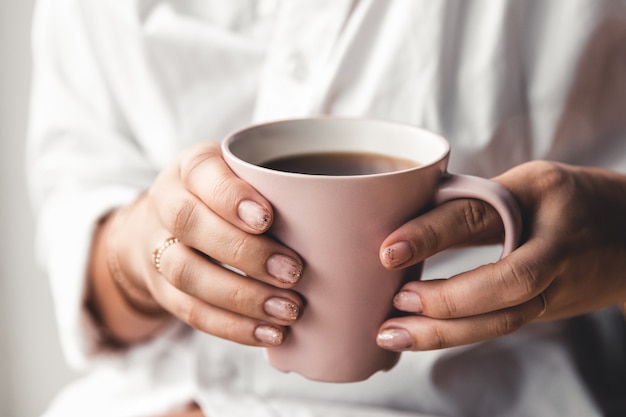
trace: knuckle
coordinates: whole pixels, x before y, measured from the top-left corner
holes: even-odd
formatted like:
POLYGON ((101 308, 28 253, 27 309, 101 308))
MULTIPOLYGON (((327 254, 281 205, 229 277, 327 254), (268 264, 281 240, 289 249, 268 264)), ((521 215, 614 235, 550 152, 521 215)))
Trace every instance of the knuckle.
POLYGON ((449 338, 443 327, 439 325, 435 325, 432 330, 432 334, 430 342, 431 346, 429 348, 437 350, 445 348, 450 346, 449 338))
POLYGON ((420 230, 420 238, 415 240, 414 243, 416 245, 418 253, 430 254, 439 251, 441 243, 440 235, 438 231, 433 227, 427 224, 423 226, 420 230))
POLYGON ((185 152, 183 154, 180 160, 179 169, 179 173, 181 180, 185 183, 189 182, 194 170, 201 164, 220 155, 218 146, 216 144, 208 143, 202 143, 192 147, 185 152))
POLYGON ((194 329, 222 338, 233 341, 237 341, 241 342, 240 328, 239 323, 235 315, 229 314, 225 312, 221 312, 217 314, 207 314, 207 311, 202 302, 196 301, 191 301, 180 307, 182 311, 179 314, 179 318, 188 325, 194 329))
POLYGON ((503 284, 503 298, 511 298, 506 301, 515 302, 521 302, 526 300, 533 295, 540 289, 539 282, 539 276, 531 266, 525 262, 510 262, 505 259, 501 261, 500 276, 500 280, 503 284))
POLYGON ((449 318, 456 317, 458 313, 458 307, 455 301, 454 297, 450 292, 446 291, 439 292, 439 297, 437 309, 440 311, 441 318, 449 318))
POLYGON ((229 303, 233 311, 242 312, 245 307, 249 305, 246 294, 247 294, 243 285, 244 284, 235 284, 228 294, 229 303))
POLYGON ((463 209, 463 217, 464 225, 467 229, 469 236, 488 229, 491 218, 490 214, 491 212, 491 207, 486 203, 480 200, 472 199, 468 199, 463 201, 465 202, 463 209))
POLYGON ((571 178, 568 172, 559 164, 546 161, 536 161, 533 165, 534 178, 541 189, 548 191, 562 189, 571 183, 571 178))
POLYGON ((203 310, 198 302, 187 302, 182 308, 183 311, 180 315, 183 321, 187 324, 193 328, 197 330, 202 330, 204 323, 203 316, 204 318, 203 310))
POLYGON ((230 252, 232 261, 236 265, 244 264, 246 259, 249 259, 251 255, 255 253, 252 246, 251 236, 245 233, 241 233, 238 237, 234 238, 230 241, 230 252))
POLYGON ((182 291, 187 293, 191 289, 192 283, 191 275, 188 272, 188 263, 184 261, 181 257, 174 257, 169 261, 168 271, 169 269, 168 279, 173 286, 182 291))
POLYGON ((212 183, 213 193, 216 195, 227 195, 231 194, 230 190, 232 189, 232 182, 230 177, 224 173, 219 173, 221 174, 215 176, 212 183))
POLYGON ((213 178, 211 187, 212 187, 211 195, 218 196, 224 202, 227 207, 235 207, 237 204, 239 196, 237 184, 234 181, 234 177, 228 172, 221 172, 216 174, 213 178))
POLYGON ((180 237, 186 236, 190 230, 192 230, 195 222, 197 206, 196 202, 189 198, 185 199, 172 210, 170 219, 171 231, 175 236, 180 237))
POLYGON ((513 332, 517 330, 522 327, 525 322, 523 315, 516 309, 505 309, 499 314, 494 322, 493 332, 496 337, 504 336, 513 332))
POLYGON ((179 175, 183 183, 186 187, 191 189, 202 190, 202 195, 210 195, 223 201, 230 206, 234 206, 237 202, 239 194, 235 175, 226 166, 221 156, 221 152, 218 145, 211 145, 203 144, 197 149, 190 152, 181 160, 179 168, 179 175), (211 181, 207 182, 207 172, 210 172, 211 181), (196 174, 199 170, 202 174, 196 174))

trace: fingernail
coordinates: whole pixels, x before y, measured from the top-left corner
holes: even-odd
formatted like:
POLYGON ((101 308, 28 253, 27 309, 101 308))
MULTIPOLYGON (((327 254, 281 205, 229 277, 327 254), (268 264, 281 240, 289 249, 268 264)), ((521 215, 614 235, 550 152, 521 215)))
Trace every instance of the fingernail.
POLYGON ((266 267, 269 274, 283 282, 292 284, 297 282, 302 277, 302 265, 294 259, 285 255, 279 254, 274 254, 268 259, 266 267))
POLYGON ((297 319, 299 315, 300 310, 298 306, 294 303, 286 299, 276 297, 272 297, 264 303, 264 310, 267 314, 279 319, 293 321, 297 319))
POLYGON ((254 334, 255 338, 259 341, 266 344, 274 345, 278 345, 282 344, 283 340, 283 332, 279 329, 275 327, 267 325, 260 325, 255 329, 254 334))
POLYGON ((387 329, 379 333, 377 337, 377 343, 380 347, 392 350, 400 350, 410 348, 412 345, 412 340, 409 333, 404 329, 387 329))
POLYGON ((422 313, 422 304, 420 296, 414 292, 405 290, 398 293, 394 298, 393 303, 396 308, 402 311, 417 313, 422 313))
POLYGON ((395 267, 400 265, 410 260, 413 256, 413 251, 411 245, 406 241, 400 241, 384 249, 383 254, 383 261, 386 266, 395 267))
POLYGON ((250 200, 243 200, 238 207, 238 214, 239 218, 252 228, 261 232, 265 231, 269 225, 271 217, 267 210, 257 203, 250 200))

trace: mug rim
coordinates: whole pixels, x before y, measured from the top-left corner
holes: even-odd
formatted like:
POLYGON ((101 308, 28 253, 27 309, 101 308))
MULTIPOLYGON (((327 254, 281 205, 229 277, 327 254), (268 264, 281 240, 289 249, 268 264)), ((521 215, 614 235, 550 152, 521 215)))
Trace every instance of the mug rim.
POLYGON ((438 164, 450 154, 450 144, 443 136, 430 130, 405 122, 377 118, 361 117, 343 117, 322 115, 318 116, 277 119, 269 121, 254 123, 235 130, 225 136, 221 143, 222 156, 243 165, 260 172, 270 172, 276 175, 303 178, 311 178, 338 179, 346 180, 388 176, 411 171, 423 170, 438 164), (246 160, 236 155, 230 148, 237 138, 250 131, 282 124, 317 122, 318 121, 357 123, 367 122, 372 124, 385 125, 398 128, 408 129, 428 135, 430 140, 435 140, 442 148, 440 155, 427 162, 420 162, 414 167, 379 173, 343 175, 312 174, 282 171, 268 168, 246 160))

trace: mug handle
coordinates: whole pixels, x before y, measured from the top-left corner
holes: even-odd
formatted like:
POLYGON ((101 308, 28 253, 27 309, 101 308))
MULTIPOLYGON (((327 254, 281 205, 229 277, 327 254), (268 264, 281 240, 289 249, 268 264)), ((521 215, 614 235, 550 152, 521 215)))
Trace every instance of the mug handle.
POLYGON ((434 200, 435 205, 439 205, 448 201, 463 198, 470 198, 484 201, 494 207, 500 216, 503 222, 505 234, 503 248, 500 259, 505 257, 518 247, 521 241, 521 233, 522 225, 520 208, 515 198, 506 188, 499 184, 487 179, 475 176, 467 175, 451 174, 446 172, 443 176, 434 200))

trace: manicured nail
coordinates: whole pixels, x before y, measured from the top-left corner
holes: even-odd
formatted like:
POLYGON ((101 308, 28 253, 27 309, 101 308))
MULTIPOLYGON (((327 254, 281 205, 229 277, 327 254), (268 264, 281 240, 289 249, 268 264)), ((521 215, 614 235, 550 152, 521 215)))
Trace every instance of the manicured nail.
POLYGON ((399 310, 407 312, 418 313, 422 313, 422 304, 420 296, 416 292, 403 290, 401 291, 394 297, 393 302, 394 306, 399 310))
POLYGON ((298 306, 294 303, 286 299, 277 297, 273 297, 264 302, 264 310, 267 314, 282 320, 294 321, 298 318, 300 310, 298 306))
POLYGON ((408 261, 413 257, 413 251, 411 245, 406 241, 400 241, 389 246, 383 250, 383 254, 382 258, 385 265, 391 267, 395 267, 399 266, 408 261))
POLYGON ((267 325, 261 325, 255 328, 254 334, 255 338, 259 341, 266 344, 274 345, 278 345, 282 344, 283 340, 283 332, 279 329, 275 327, 267 325))
POLYGON ((263 233, 269 226, 271 217, 267 210, 257 203, 250 200, 243 200, 238 207, 238 215, 242 221, 252 228, 263 233))
POLYGON ((404 329, 388 329, 384 330, 378 334, 377 339, 377 344, 381 347, 386 349, 395 350, 401 350, 406 349, 412 346, 412 340, 409 333, 404 329))
POLYGON ((283 282, 291 284, 295 283, 302 277, 302 265, 294 259, 285 255, 279 254, 274 254, 268 259, 266 267, 269 274, 283 282))

